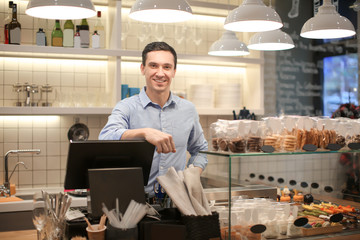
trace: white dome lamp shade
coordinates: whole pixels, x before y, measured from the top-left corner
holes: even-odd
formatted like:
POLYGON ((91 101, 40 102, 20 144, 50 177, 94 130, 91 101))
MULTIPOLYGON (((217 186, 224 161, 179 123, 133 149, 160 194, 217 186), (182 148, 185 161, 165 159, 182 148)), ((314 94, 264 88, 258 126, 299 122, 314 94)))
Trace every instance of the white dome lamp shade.
POLYGON ((219 40, 215 41, 211 46, 209 50, 208 54, 214 56, 243 56, 248 55, 250 54, 246 45, 237 38, 234 32, 229 31, 225 31, 219 40))
POLYGON ((227 30, 239 32, 258 32, 269 31, 282 28, 283 24, 280 17, 274 9, 265 5, 261 0, 244 0, 242 4, 238 7, 231 11, 227 17, 224 24, 224 28, 227 30))
POLYGON ((189 4, 184 0, 136 0, 130 11, 129 17, 134 20, 145 22, 158 23, 170 23, 181 22, 189 20, 192 16, 192 10, 189 4))
POLYGON ((78 19, 89 18, 95 16, 96 14, 95 8, 91 0, 30 0, 25 11, 26 14, 33 17, 47 19, 57 19, 61 20, 70 19, 78 19))
POLYGON ((295 47, 294 43, 291 37, 291 36, 284 32, 279 29, 276 30, 264 32, 260 32, 253 35, 250 39, 248 46, 248 48, 252 50, 269 51, 287 50, 295 47))
POLYGON ((301 30, 300 36, 305 38, 316 39, 331 39, 348 37, 352 36, 356 34, 354 27, 350 20, 345 17, 341 16, 336 10, 335 5, 331 4, 331 0, 324 0, 323 5, 319 7, 318 13, 313 17, 306 21, 301 30))

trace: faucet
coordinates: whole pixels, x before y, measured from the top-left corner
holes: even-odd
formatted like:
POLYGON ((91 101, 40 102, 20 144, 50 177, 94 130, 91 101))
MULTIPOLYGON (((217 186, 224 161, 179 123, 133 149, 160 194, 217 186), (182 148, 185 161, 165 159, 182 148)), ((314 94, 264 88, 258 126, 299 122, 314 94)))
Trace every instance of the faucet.
MULTIPOLYGON (((40 149, 26 149, 22 150, 10 150, 5 154, 4 161, 4 172, 5 170, 4 177, 4 182, 2 186, 0 186, 0 192, 5 193, 5 196, 10 195, 10 185, 8 173, 8 155, 10 154, 29 153, 38 154, 40 153, 40 149)), ((18 164, 14 167, 18 166, 18 164)))

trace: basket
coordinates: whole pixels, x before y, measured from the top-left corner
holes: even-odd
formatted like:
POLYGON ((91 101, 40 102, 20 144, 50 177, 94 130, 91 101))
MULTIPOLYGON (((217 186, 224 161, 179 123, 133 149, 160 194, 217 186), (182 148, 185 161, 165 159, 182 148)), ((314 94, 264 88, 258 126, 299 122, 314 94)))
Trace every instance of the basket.
POLYGON ((219 214, 216 212, 212 212, 212 215, 202 216, 196 216, 192 215, 188 216, 182 216, 182 220, 183 222, 186 227, 186 239, 189 240, 209 240, 209 238, 218 238, 220 237, 220 233, 219 214))

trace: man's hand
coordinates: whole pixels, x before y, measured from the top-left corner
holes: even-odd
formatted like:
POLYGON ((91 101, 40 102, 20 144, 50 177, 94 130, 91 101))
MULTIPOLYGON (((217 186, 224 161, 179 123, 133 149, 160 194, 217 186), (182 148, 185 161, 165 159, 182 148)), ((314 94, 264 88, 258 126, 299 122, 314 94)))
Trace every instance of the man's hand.
POLYGON ((155 146, 156 146, 156 151, 159 153, 169 153, 171 152, 176 153, 175 144, 171 135, 152 128, 142 128, 140 129, 130 129, 124 132, 121 138, 123 140, 130 139, 143 138, 155 146))
POLYGON ((175 144, 171 135, 166 133, 164 133, 158 130, 150 128, 146 128, 145 130, 144 128, 144 136, 147 141, 156 146, 156 151, 159 153, 168 153, 172 152, 175 153, 176 151, 175 144))

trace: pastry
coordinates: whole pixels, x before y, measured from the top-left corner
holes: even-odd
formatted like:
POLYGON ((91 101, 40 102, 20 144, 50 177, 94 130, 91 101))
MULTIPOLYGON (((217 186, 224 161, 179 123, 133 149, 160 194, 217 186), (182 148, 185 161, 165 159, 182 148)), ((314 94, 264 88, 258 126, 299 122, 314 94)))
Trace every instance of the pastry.
POLYGON ((345 137, 341 135, 337 135, 336 140, 335 139, 336 144, 337 144, 343 147, 346 145, 345 138, 345 137))
POLYGON ((212 138, 212 146, 214 151, 218 151, 219 149, 218 140, 220 139, 216 138, 212 138))
POLYGON ((226 139, 220 138, 218 142, 219 146, 219 148, 223 151, 228 151, 228 141, 226 139))
POLYGON ((261 138, 256 136, 251 136, 253 137, 249 137, 247 143, 247 150, 250 152, 260 152, 260 147, 261 149, 260 142, 261 138))
POLYGON ((244 139, 240 137, 239 138, 235 138, 230 140, 228 143, 228 147, 231 152, 236 153, 243 153, 245 152, 245 148, 246 144, 245 143, 245 139, 244 139))

